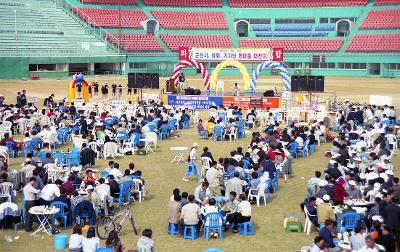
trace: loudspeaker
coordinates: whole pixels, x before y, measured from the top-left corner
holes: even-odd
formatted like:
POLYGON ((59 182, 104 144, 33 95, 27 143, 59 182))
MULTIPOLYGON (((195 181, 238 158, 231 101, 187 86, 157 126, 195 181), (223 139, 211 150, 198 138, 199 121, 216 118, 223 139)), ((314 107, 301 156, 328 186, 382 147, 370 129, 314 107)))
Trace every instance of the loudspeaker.
POLYGON ((159 74, 157 73, 153 73, 155 74, 151 74, 151 88, 154 89, 159 89, 159 74))
POLYGON ((299 81, 300 77, 298 76, 291 76, 291 91, 296 92, 300 91, 299 90, 299 81))
POLYGON ((309 76, 307 76, 307 91, 312 92, 316 91, 315 89, 316 77, 311 75, 309 76))
POLYGON ((274 91, 272 90, 268 90, 264 92, 263 96, 266 97, 274 97, 274 91))
POLYGON ((141 73, 136 73, 135 76, 135 88, 143 88, 144 82, 143 74, 141 73))
POLYGON ((193 95, 200 95, 201 93, 202 92, 198 89, 193 89, 193 95))
POLYGON ((316 85, 315 91, 318 92, 324 92, 324 76, 317 76, 316 79, 316 83, 315 87, 316 85))
POLYGON ((194 90, 191 88, 187 88, 184 90, 184 94, 187 95, 193 95, 194 94, 194 90))
POLYGON ((298 91, 307 91, 307 83, 308 79, 307 76, 300 76, 299 85, 298 91))
POLYGON ((139 88, 143 88, 143 76, 142 78, 141 74, 135 73, 128 73, 128 87, 132 89, 139 88))
POLYGON ((134 87, 135 83, 135 74, 133 73, 128 73, 128 88, 133 89, 131 88, 136 88, 134 87))
POLYGON ((151 82, 152 78, 152 74, 146 73, 145 75, 144 73, 143 88, 151 88, 152 83, 151 82))

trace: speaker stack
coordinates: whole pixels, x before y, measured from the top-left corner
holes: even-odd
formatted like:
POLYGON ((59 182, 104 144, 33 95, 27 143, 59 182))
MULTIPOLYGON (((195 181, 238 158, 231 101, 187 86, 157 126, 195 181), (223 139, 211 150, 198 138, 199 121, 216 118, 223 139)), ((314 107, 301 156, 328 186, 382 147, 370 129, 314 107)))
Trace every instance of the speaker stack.
POLYGON ((301 92, 305 91, 310 92, 324 92, 324 76, 314 76, 310 75, 308 76, 292 76, 291 79, 291 91, 296 92, 301 92))
POLYGON ((128 84, 129 88, 136 89, 146 88, 159 89, 159 74, 157 73, 128 73, 128 84))
POLYGON ((198 89, 189 87, 185 89, 184 92, 185 95, 200 95, 201 93, 202 92, 198 89))

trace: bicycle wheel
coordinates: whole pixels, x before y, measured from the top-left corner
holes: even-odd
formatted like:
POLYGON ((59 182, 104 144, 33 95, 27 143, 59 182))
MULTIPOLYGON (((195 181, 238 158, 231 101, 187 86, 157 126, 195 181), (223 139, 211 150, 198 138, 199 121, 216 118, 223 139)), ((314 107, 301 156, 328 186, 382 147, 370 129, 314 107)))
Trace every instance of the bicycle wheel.
POLYGON ((101 219, 100 220, 97 224, 96 227, 97 236, 98 235, 100 239, 106 239, 111 231, 115 229, 115 225, 113 219, 109 217, 105 217, 101 219))
POLYGON ((137 228, 136 230, 135 222, 132 215, 131 217, 130 215, 129 219, 133 228, 135 235, 138 235, 137 228))

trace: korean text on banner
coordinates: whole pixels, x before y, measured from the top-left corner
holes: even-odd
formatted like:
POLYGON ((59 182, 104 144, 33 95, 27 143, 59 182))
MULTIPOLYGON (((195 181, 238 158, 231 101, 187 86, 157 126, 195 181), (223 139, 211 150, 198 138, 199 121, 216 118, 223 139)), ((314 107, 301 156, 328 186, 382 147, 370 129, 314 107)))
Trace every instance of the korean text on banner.
POLYGON ((222 97, 204 96, 179 95, 175 96, 176 95, 168 95, 168 105, 175 107, 182 106, 189 106, 194 108, 198 110, 206 110, 210 109, 211 106, 218 106, 222 105, 222 97))

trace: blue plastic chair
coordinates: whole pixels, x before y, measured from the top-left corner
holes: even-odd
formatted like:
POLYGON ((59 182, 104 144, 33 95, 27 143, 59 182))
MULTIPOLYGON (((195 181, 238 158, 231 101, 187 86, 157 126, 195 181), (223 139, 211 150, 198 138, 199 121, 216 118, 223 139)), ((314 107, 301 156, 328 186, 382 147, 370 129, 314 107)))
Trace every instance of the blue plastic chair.
POLYGON ((168 139, 169 138, 169 134, 170 126, 167 124, 163 124, 162 126, 161 124, 160 130, 158 135, 160 140, 163 140, 165 136, 165 139, 168 139))
POLYGON ((16 149, 15 151, 13 144, 14 146, 14 143, 10 141, 6 141, 5 143, 12 158, 14 158, 18 156, 16 149))
POLYGON ((59 201, 55 201, 50 204, 51 207, 59 208, 59 212, 53 215, 52 218, 52 227, 54 227, 55 220, 58 218, 63 218, 64 226, 65 230, 67 226, 68 214, 69 213, 65 213, 65 209, 68 209, 68 207, 66 203, 59 201))
POLYGON ((344 223, 342 227, 342 230, 353 230, 358 226, 360 218, 360 216, 358 213, 354 212, 346 212, 342 214, 342 219, 344 223))
POLYGON ((150 132, 154 132, 157 127, 157 125, 153 122, 148 123, 147 125, 149 128, 150 132))
POLYGON ((168 124, 170 130, 174 130, 173 131, 175 135, 177 128, 176 130, 176 126, 177 120, 175 119, 170 119, 167 124, 168 124))
POLYGON ((34 144, 36 149, 37 149, 41 148, 42 144, 42 143, 41 139, 37 138, 35 138, 30 141, 33 141, 34 144))
POLYGON ((126 131, 127 130, 118 130, 116 139, 118 140, 116 141, 124 141, 128 140, 128 135, 126 131))
POLYGON ((104 121, 104 127, 107 128, 113 125, 114 124, 114 120, 111 118, 106 118, 104 121))
POLYGON ((289 151, 291 154, 293 158, 297 158, 297 155, 298 143, 294 142, 290 142, 292 143, 289 143, 288 147, 289 151))
POLYGON ((214 142, 217 141, 218 136, 222 142, 224 140, 223 137, 223 127, 218 125, 215 125, 213 129, 213 140, 214 142))
POLYGON ((37 158, 38 156, 40 160, 42 160, 46 157, 46 153, 42 151, 38 151, 37 154, 37 158))
POLYGON ((185 129, 189 129, 190 127, 190 120, 188 116, 184 116, 183 122, 181 124, 181 128, 185 129))
POLYGON ((250 163, 248 160, 244 159, 242 159, 242 164, 244 169, 249 169, 250 163))
POLYGON ((69 129, 67 128, 61 128, 57 130, 57 137, 60 142, 62 145, 66 144, 67 141, 69 137, 69 129))
POLYGON ((30 153, 34 154, 35 148, 36 150, 36 145, 34 141, 30 140, 32 141, 28 141, 24 143, 23 148, 23 154, 25 158, 29 152, 30 153))
POLYGON ((96 252, 114 252, 114 250, 110 248, 100 248, 96 249, 96 252))
POLYGON ((254 223, 251 221, 247 222, 239 223, 238 225, 238 229, 239 233, 245 236, 254 234, 255 232, 254 227, 254 223))
POLYGON ((67 158, 68 158, 67 165, 69 167, 73 166, 74 165, 79 166, 80 164, 80 153, 78 152, 74 152, 74 151, 70 153, 67 158))
POLYGON ((208 136, 208 132, 206 131, 197 131, 197 138, 199 139, 203 139, 207 140, 208 136))
POLYGON ((82 225, 81 221, 82 219, 86 219, 86 223, 88 221, 89 217, 89 216, 88 212, 85 211, 79 214, 81 215, 77 216, 76 217, 76 222, 78 225, 82 225))
POLYGON ((279 191, 279 180, 278 180, 280 173, 279 175, 279 170, 277 170, 277 172, 275 174, 274 178, 272 180, 272 185, 275 192, 278 191, 279 191))
POLYGON ((272 180, 268 179, 270 180, 268 180, 264 183, 266 183, 266 186, 264 192, 267 196, 268 197, 268 201, 270 201, 271 203, 272 200, 270 188, 272 185, 272 180))
POLYGON ((205 217, 205 223, 209 222, 207 226, 204 226, 204 235, 207 241, 208 241, 210 231, 214 231, 212 230, 218 231, 219 237, 221 241, 222 239, 222 225, 223 221, 222 220, 222 216, 218 213, 207 213, 205 217))
POLYGON ((53 151, 52 156, 55 161, 57 166, 65 166, 67 165, 67 161, 66 156, 64 153, 60 152, 54 152, 53 151))
POLYGON ((179 232, 179 228, 178 224, 169 223, 168 226, 168 234, 173 235, 178 234, 179 232))
POLYGON ((237 130, 237 138, 245 138, 245 130, 244 123, 242 124, 243 123, 239 123, 237 130))
MULTIPOLYGON (((22 221, 23 220, 23 216, 24 212, 23 211, 25 210, 21 209, 18 209, 18 216, 21 216, 22 221)), ((18 232, 17 231, 17 224, 15 221, 13 225, 14 227, 14 233, 18 232)), ((2 230, 4 233, 4 222, 2 225, 2 230)))
POLYGON ((183 238, 186 239, 191 239, 193 240, 197 239, 198 235, 197 233, 196 226, 192 225, 188 226, 185 225, 184 228, 184 234, 183 238))
POLYGON ((223 250, 218 248, 207 248, 207 249, 202 252, 223 252, 223 250))
POLYGON ((102 171, 101 176, 103 178, 107 178, 109 174, 110 173, 106 171, 102 171))
POLYGON ((137 179, 137 176, 132 174, 128 175, 128 177, 132 179, 137 179))
POLYGON ((197 168, 196 164, 192 163, 194 164, 190 164, 186 165, 185 177, 187 177, 191 175, 197 178, 199 178, 199 176, 197 172, 197 168))
POLYGON ((314 153, 315 151, 315 144, 309 144, 308 147, 309 152, 314 153))
POLYGON ((126 198, 129 203, 131 198, 131 193, 132 183, 130 182, 125 182, 119 185, 120 189, 119 196, 114 200, 118 202, 118 206, 121 210, 123 203, 125 203, 126 202, 126 198))

